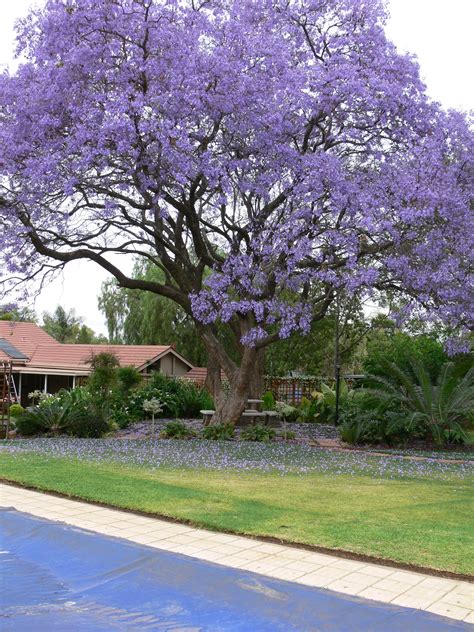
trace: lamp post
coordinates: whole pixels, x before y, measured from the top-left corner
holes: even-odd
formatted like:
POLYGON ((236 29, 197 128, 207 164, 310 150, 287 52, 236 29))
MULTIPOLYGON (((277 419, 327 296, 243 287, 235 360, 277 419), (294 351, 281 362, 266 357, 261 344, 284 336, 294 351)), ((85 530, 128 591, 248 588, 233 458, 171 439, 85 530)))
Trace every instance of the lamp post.
POLYGON ((340 392, 340 372, 341 368, 340 357, 340 347, 339 343, 340 339, 340 291, 338 288, 336 296, 336 314, 335 337, 334 360, 335 388, 335 394, 336 398, 335 405, 335 424, 337 427, 339 420, 340 392))
POLYGON ((335 369, 335 378, 336 382, 335 387, 335 393, 336 397, 335 406, 335 424, 337 427, 339 420, 339 415, 340 393, 340 368, 341 370, 340 364, 336 364, 335 369))

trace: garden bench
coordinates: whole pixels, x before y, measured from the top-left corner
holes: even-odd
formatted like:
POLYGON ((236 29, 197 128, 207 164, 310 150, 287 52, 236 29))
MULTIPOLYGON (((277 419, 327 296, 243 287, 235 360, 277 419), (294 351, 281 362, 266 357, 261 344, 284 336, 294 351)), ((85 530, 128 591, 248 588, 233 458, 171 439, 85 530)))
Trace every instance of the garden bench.
POLYGON ((279 413, 273 410, 265 410, 261 413, 265 415, 265 425, 271 425, 274 420, 278 421, 279 413))
POLYGON ((247 401, 250 410, 255 410, 260 411, 260 408, 263 403, 263 400, 259 399, 248 399, 247 401))
POLYGON ((246 409, 241 415, 241 421, 245 421, 249 420, 251 424, 252 423, 255 423, 256 419, 265 419, 265 414, 262 412, 257 411, 259 410, 246 409))
POLYGON ((203 425, 205 426, 209 425, 210 422, 212 417, 215 413, 215 411, 213 410, 201 410, 200 413, 203 417, 203 425))

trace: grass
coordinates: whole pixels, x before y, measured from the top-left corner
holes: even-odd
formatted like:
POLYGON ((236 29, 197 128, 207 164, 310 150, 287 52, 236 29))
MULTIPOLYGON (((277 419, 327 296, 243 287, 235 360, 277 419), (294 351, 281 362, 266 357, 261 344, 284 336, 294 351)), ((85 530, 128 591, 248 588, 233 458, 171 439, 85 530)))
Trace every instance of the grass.
MULTIPOLYGON (((470 525, 472 498, 469 477, 453 464, 438 474, 435 463, 430 475, 424 468, 417 477, 416 470, 400 471, 399 476, 384 476, 376 457, 371 457, 371 469, 353 467, 350 473, 316 467, 310 471, 264 471, 254 468, 247 471, 209 467, 173 467, 168 463, 153 468, 147 463, 126 462, 109 450, 103 458, 60 456, 44 450, 44 446, 35 452, 30 441, 28 449, 3 449, 0 455, 0 476, 5 479, 85 499, 190 521, 199 526, 253 535, 271 536, 287 541, 340 549, 435 569, 471 574, 474 554, 470 525)), ((195 442, 157 442, 178 449, 196 453, 195 442)), ((274 456, 269 445, 258 450, 267 450, 274 456)), ((322 464, 325 460, 323 451, 319 451, 322 464)), ((359 463, 370 458, 357 456, 359 463)), ((231 443, 221 449, 232 451, 231 443)), ((123 440, 117 450, 123 450, 123 440)), ((68 440, 71 447, 78 444, 68 440)))

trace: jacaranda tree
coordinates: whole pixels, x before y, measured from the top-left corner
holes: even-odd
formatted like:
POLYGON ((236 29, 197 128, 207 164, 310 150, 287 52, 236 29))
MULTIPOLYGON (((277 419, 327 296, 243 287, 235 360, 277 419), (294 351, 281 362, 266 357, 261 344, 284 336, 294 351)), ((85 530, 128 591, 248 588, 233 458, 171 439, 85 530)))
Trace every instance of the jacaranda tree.
POLYGON ((463 114, 445 111, 428 100, 414 59, 400 55, 384 35, 384 3, 372 0, 49 0, 18 25, 18 49, 23 60, 16 72, 1 76, 1 167, 0 240, 5 288, 22 279, 41 278, 74 260, 89 259, 112 274, 122 286, 156 293, 174 300, 195 319, 209 356, 209 381, 216 398, 216 421, 236 421, 245 405, 266 346, 295 331, 307 332, 312 320, 324 317, 337 292, 375 294, 388 290, 403 293, 406 311, 421 310, 430 318, 439 318, 453 326, 467 324, 472 300, 468 274, 473 242, 469 222, 472 137, 463 114), (134 279, 125 272, 120 255, 143 257, 164 271, 163 283, 134 279), (239 344, 240 362, 229 357, 215 330, 218 321, 227 323, 239 344), (220 368, 231 381, 228 395, 221 387, 220 368))

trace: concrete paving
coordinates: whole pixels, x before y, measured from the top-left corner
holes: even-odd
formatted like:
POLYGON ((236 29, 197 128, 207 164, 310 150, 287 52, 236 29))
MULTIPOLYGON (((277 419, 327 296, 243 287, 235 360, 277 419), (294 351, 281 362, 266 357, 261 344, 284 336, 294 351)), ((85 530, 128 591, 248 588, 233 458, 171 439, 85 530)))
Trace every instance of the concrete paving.
POLYGON ((259 541, 241 536, 219 533, 108 508, 6 485, 0 484, 0 506, 14 508, 19 511, 86 529, 102 534, 117 537, 158 549, 182 554, 228 567, 251 571, 273 578, 285 580, 309 586, 329 589, 340 593, 430 612, 457 620, 474 623, 474 585, 464 581, 443 578, 360 561, 355 561, 293 547, 259 541))

